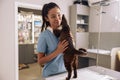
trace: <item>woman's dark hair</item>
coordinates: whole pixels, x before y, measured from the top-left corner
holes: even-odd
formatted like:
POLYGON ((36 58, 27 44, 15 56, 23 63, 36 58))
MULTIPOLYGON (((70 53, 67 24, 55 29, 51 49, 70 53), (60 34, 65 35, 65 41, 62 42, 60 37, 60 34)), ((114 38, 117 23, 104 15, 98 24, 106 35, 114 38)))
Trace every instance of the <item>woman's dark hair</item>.
POLYGON ((51 10, 53 8, 58 7, 59 9, 59 6, 55 3, 51 2, 49 3, 44 5, 42 9, 42 20, 43 20, 41 32, 49 26, 50 26, 50 24, 47 20, 46 22, 45 16, 46 18, 50 9, 51 10))

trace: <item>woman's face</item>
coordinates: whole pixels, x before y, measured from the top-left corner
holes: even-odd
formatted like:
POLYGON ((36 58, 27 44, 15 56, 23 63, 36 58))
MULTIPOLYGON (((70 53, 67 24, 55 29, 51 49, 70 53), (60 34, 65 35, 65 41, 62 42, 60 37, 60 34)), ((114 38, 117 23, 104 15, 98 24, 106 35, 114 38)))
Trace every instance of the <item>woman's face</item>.
POLYGON ((60 9, 58 7, 54 7, 56 8, 52 8, 52 9, 48 11, 47 19, 46 17, 47 20, 50 24, 51 28, 56 29, 60 26, 62 18, 60 9))

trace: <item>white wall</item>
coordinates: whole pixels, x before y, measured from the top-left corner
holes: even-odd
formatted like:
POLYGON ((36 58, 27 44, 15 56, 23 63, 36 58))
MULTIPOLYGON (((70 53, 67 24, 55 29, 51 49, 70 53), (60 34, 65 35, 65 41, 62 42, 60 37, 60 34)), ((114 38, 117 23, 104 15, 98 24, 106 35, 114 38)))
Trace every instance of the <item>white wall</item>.
POLYGON ((24 3, 28 3, 36 5, 41 5, 42 7, 42 5, 51 1, 53 1, 57 3, 61 8, 61 9, 65 14, 68 20, 69 18, 69 4, 70 6, 73 2, 73 0, 0 0, 0 29, 1 27, 0 32, 0 80, 15 80, 17 79, 15 75, 16 73, 16 68, 19 66, 15 66, 17 60, 15 60, 15 56, 17 48, 14 47, 16 47, 15 42, 15 2, 18 1, 24 3))
POLYGON ((14 77, 15 73, 15 65, 14 67, 15 61, 15 51, 14 53, 15 49, 14 47, 15 43, 15 39, 14 36, 15 38, 14 34, 15 36, 14 31, 15 33, 14 29, 15 31, 14 24, 14 5, 12 0, 1 0, 0 3, 0 80, 15 80, 15 75, 14 77))
MULTIPOLYGON (((120 8, 119 4, 120 6, 119 2, 115 2, 113 3, 112 3, 108 6, 104 6, 102 7, 104 12, 107 12, 104 14, 102 14, 102 17, 101 30, 99 31, 104 32, 120 32, 120 22, 114 18, 116 17, 116 16, 120 18, 120 8)), ((89 31, 92 32, 98 32, 99 30, 100 15, 97 15, 97 12, 98 14, 100 10, 95 8, 96 7, 91 7, 90 10, 90 26, 89 31)))

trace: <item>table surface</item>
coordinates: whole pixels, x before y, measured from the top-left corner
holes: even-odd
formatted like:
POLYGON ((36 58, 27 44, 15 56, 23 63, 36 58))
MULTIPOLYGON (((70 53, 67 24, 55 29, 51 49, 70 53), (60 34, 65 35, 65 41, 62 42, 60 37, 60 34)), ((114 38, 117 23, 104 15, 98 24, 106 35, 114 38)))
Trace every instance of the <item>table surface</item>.
MULTIPOLYGON (((103 67, 97 66, 92 66, 88 67, 80 69, 77 70, 78 76, 79 77, 75 79, 71 78, 71 80, 120 80, 120 72, 114 71, 103 67)), ((65 73, 64 73, 52 76, 45 78, 45 80, 65 80, 66 76, 67 76, 67 72, 65 73)))

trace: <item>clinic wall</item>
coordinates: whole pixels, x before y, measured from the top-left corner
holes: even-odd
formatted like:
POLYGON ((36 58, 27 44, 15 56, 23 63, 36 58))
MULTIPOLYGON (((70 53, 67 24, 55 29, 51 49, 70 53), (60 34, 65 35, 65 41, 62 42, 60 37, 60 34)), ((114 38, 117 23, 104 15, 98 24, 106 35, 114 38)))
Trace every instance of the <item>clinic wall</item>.
MULTIPOLYGON (((120 32, 102 32, 100 35, 99 47, 100 49, 111 50, 113 49, 111 48, 120 47, 120 32)), ((90 32, 89 35, 89 48, 96 48, 94 49, 98 48, 98 36, 99 34, 96 32, 90 32)))
POLYGON ((104 9, 102 11, 106 13, 99 14, 100 12, 98 11, 100 11, 99 7, 91 7, 90 10, 90 21, 89 19, 90 24, 88 25, 90 25, 89 30, 89 48, 93 48, 91 47, 97 48, 98 44, 99 33, 100 31, 100 38, 99 45, 100 43, 99 48, 101 49, 105 49, 110 50, 115 47, 119 47, 120 45, 120 21, 119 22, 118 18, 120 19, 120 4, 117 2, 113 2, 115 3, 111 3, 109 6, 105 6, 101 7, 104 9), (100 24, 100 15, 102 15, 101 20, 101 27, 100 24))
POLYGON ((41 5, 41 6, 46 3, 53 1, 57 3, 61 8, 62 12, 66 15, 67 19, 69 19, 69 5, 70 5, 74 2, 71 0, 0 0, 0 29, 1 27, 0 32, 0 80, 14 80, 18 79, 16 77, 18 76, 15 76, 16 72, 16 68, 15 63, 16 65, 17 60, 15 60, 16 50, 14 50, 18 48, 16 48, 15 39, 15 2, 27 3, 28 4, 41 5))
POLYGON ((116 2, 112 3, 108 6, 103 6, 102 8, 103 10, 102 11, 106 13, 99 14, 100 12, 100 7, 91 7, 90 10, 90 21, 89 19, 90 24, 88 25, 90 25, 89 30, 89 32, 100 32, 98 31, 103 32, 120 32, 120 20, 119 22, 117 18, 116 20, 116 17, 120 19, 120 7, 119 2, 116 2), (101 28, 100 25, 100 15, 102 15, 101 20, 101 28))

